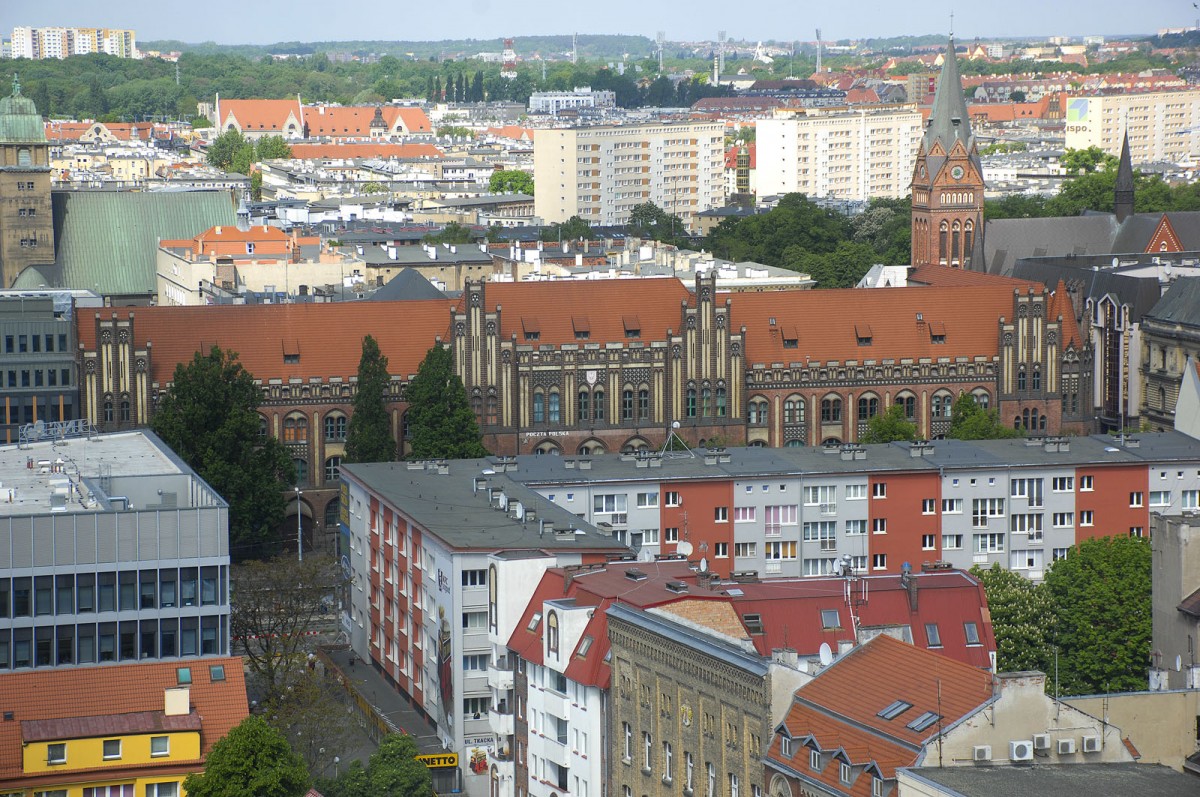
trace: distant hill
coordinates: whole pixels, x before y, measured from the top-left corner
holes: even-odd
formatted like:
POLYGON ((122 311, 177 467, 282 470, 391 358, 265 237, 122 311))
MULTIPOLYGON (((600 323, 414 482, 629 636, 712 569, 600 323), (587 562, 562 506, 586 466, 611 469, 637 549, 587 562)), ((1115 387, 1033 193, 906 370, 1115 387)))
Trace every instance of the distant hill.
MULTIPOLYGON (((278 54, 349 53, 361 56, 371 54, 419 58, 469 58, 481 52, 500 52, 503 47, 502 39, 460 39, 436 41, 392 41, 280 42, 262 45, 226 45, 213 42, 191 43, 175 40, 139 41, 139 49, 167 52, 188 52, 200 54, 229 54, 252 58, 278 54)), ((626 54, 633 58, 647 57, 654 51, 654 42, 647 37, 628 35, 582 35, 578 35, 578 50, 580 58, 595 59, 619 59, 626 54)), ((569 35, 516 37, 515 50, 523 60, 539 54, 544 57, 569 53, 573 38, 569 35)))

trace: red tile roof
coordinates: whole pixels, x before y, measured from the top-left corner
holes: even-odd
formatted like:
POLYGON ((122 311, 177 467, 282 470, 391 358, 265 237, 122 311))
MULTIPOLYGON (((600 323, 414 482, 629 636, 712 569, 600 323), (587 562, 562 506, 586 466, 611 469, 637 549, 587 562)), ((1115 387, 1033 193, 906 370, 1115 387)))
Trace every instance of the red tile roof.
POLYGON ((746 351, 755 363, 845 360, 995 356, 1000 352, 996 325, 980 321, 1013 315, 1013 288, 1007 285, 972 287, 931 287, 821 290, 732 294, 731 328, 746 327, 746 351), (782 328, 793 324, 799 334, 798 346, 785 348, 782 328), (933 343, 928 324, 935 321, 945 324, 944 343, 933 343), (858 345, 857 325, 869 324, 873 332, 869 345, 858 345))
MULTIPOLYGON (((375 115, 376 106, 306 106, 304 120, 311 137, 367 137, 370 133, 370 124, 375 115)), ((409 133, 430 133, 430 122, 424 111, 418 108, 400 108, 392 106, 382 106, 381 112, 390 132, 399 120, 402 130, 409 133)))
POLYGON ((381 142, 314 144, 292 144, 292 158, 303 159, 332 158, 415 158, 438 159, 444 157, 444 153, 433 144, 399 144, 379 141, 381 142))
POLYGON ((218 119, 217 127, 223 131, 231 115, 243 132, 267 132, 276 134, 283 133, 290 114, 298 126, 302 121, 299 102, 294 99, 271 100, 263 99, 221 99, 218 107, 222 118, 218 119))
POLYGON ((169 716, 160 710, 99 716, 73 717, 25 721, 21 723, 22 739, 27 742, 106 736, 121 734, 142 734, 169 731, 200 730, 202 725, 200 717, 195 714, 169 716))
POLYGON ((911 270, 908 279, 908 284, 941 287, 994 286, 1008 286, 1012 288, 1041 288, 1040 282, 946 266, 929 264, 920 266, 911 270))
MULTIPOLYGON (((321 377, 356 377, 363 336, 372 334, 389 360, 389 373, 406 377, 414 373, 438 334, 448 340, 451 303, 442 299, 396 302, 349 302, 269 305, 239 305, 178 307, 164 306, 117 310, 110 308, 81 310, 77 313, 79 342, 88 352, 97 350, 95 317, 134 317, 134 346, 152 344, 150 381, 162 384, 170 382, 177 364, 189 362, 197 351, 209 351, 213 345, 237 351, 242 366, 258 380, 321 377), (284 363, 284 349, 298 348, 298 363, 284 363)), ((304 281, 293 266, 292 280, 304 281)))
POLYGON ((535 129, 512 125, 507 125, 497 128, 496 127, 488 128, 484 133, 503 138, 508 138, 520 141, 532 141, 535 134, 535 129))
MULTIPOLYGON (((740 147, 737 145, 733 145, 726 150, 725 157, 725 170, 737 169, 737 158, 740 147)), ((756 142, 751 142, 747 145, 749 160, 749 169, 756 169, 756 142)))
MULTIPOLYGON (((5 712, 12 712, 15 721, 0 722, 0 782, 10 787, 20 781, 22 774, 22 730, 28 727, 33 734, 48 727, 62 729, 75 723, 83 736, 106 722, 138 729, 142 720, 121 718, 147 713, 162 714, 165 690, 177 686, 177 668, 191 668, 190 702, 193 717, 201 721, 201 755, 206 756, 214 743, 248 715, 242 659, 235 657, 213 657, 198 659, 112 665, 34 669, 0 674, 0 704, 5 712), (209 666, 223 665, 225 681, 212 682, 209 666)), ((182 722, 189 718, 164 717, 163 722, 182 722)))

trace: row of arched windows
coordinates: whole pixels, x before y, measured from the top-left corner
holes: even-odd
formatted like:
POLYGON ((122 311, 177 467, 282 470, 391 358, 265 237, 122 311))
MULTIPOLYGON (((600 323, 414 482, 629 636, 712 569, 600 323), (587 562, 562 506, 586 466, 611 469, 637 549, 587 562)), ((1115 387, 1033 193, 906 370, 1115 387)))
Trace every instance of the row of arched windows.
MULTIPOLYGON (((595 439, 589 439, 578 446, 575 453, 582 456, 592 456, 606 453, 607 449, 603 442, 595 439)), ((621 454, 634 454, 650 450, 650 443, 639 437, 633 437, 626 441, 620 448, 621 454)), ((537 455, 550 455, 557 456, 562 455, 563 451, 560 444, 552 440, 546 440, 535 447, 533 453, 537 455)))
POLYGON ((940 195, 940 203, 944 205, 951 204, 963 205, 974 204, 975 200, 974 195, 974 191, 968 192, 942 192, 940 195))
POLYGON ((957 220, 950 222, 943 220, 939 226, 939 259, 943 265, 954 261, 961 262, 969 259, 973 246, 973 236, 974 228, 973 221, 969 219, 962 223, 957 220))
MULTIPOLYGON (((306 443, 308 439, 308 417, 300 413, 294 413, 284 417, 282 431, 282 442, 287 443, 306 443)), ((326 415, 323 420, 324 438, 326 442, 343 442, 346 438, 348 427, 348 417, 340 411, 334 411, 326 415)), ((264 417, 260 423, 260 434, 265 436, 269 431, 269 421, 264 417)))
MULTIPOLYGON (((820 423, 825 424, 841 423, 843 416, 843 399, 838 396, 827 396, 820 401, 820 423)), ((783 403, 783 419, 785 424, 799 424, 806 420, 806 400, 799 396, 789 396, 783 403)), ((751 425, 765 425, 769 423, 769 403, 765 397, 755 396, 748 401, 747 421, 751 425)), ((950 392, 939 392, 931 398, 930 415, 936 419, 950 419, 955 398, 950 392)), ((873 394, 864 394, 857 399, 857 421, 866 421, 880 414, 882 406, 880 398, 873 394)), ((902 407, 907 420, 916 420, 917 397, 909 392, 897 395, 893 403, 902 407)), ((980 390, 972 394, 977 404, 986 410, 990 403, 990 396, 986 391, 980 390)))
POLYGON ((699 417, 725 417, 727 413, 727 397, 726 388, 718 386, 715 390, 706 386, 698 390, 694 387, 688 387, 685 396, 685 415, 690 418, 699 417))
MULTIPOLYGON (((340 477, 340 466, 342 458, 338 456, 327 457, 324 463, 324 483, 336 482, 340 477)), ((292 461, 296 471, 296 483, 301 486, 310 484, 309 463, 307 459, 295 456, 292 461)))
POLYGON ((1041 370, 1039 365, 1035 365, 1030 373, 1028 372, 1023 364, 1019 369, 1017 375, 1017 389, 1022 392, 1028 388, 1034 391, 1041 391, 1042 379, 1041 370))

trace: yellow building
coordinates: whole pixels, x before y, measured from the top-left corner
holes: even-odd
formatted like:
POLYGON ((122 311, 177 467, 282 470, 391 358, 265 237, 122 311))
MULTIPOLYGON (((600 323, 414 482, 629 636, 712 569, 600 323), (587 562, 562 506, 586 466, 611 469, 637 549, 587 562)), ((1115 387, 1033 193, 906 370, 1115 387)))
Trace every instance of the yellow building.
POLYGON ((69 667, 0 674, 0 706, 5 714, 0 726, 0 796, 35 794, 46 797, 183 797, 182 783, 189 774, 202 771, 204 758, 214 743, 248 714, 242 660, 228 656, 95 667, 69 667))

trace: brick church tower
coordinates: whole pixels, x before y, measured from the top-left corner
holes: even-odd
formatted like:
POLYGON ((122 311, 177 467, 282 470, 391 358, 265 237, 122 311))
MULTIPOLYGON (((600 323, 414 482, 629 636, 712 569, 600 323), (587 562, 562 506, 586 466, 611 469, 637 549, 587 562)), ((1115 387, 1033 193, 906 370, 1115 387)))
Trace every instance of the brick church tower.
POLYGON ((979 155, 971 129, 953 42, 951 38, 938 82, 933 106, 916 158, 911 186, 912 206, 912 266, 943 265, 951 267, 982 270, 985 266, 975 254, 982 251, 981 240, 983 220, 984 184, 979 155))
POLYGON ((23 269, 30 266, 49 264, 55 261, 49 151, 42 119, 33 102, 21 94, 19 83, 14 75, 12 95, 0 99, 0 196, 5 200, 0 207, 0 288, 9 288, 23 269))

